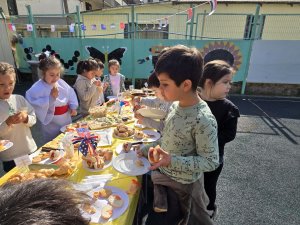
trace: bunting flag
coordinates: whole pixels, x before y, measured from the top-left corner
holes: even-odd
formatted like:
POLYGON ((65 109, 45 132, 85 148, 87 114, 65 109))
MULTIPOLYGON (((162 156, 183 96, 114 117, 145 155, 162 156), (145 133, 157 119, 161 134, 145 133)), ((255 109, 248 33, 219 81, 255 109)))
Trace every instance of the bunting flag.
POLYGON ((81 24, 81 30, 84 31, 86 30, 86 26, 83 24, 81 24))
POLYGON ((71 23, 73 24, 69 25, 69 32, 74 33, 75 31, 75 23, 71 23))
POLYGON ((92 24, 91 27, 92 30, 97 30, 97 25, 96 24, 92 24))
POLYGON ((26 27, 27 27, 27 31, 32 32, 33 30, 33 25, 31 24, 27 24, 26 27))
POLYGON ((190 8, 187 10, 188 16, 188 21, 186 22, 189 22, 192 18, 193 14, 193 10, 194 9, 190 8))
POLYGON ((51 32, 55 32, 55 25, 51 25, 50 28, 51 28, 51 32))
POLYGON ((115 29, 116 27, 115 23, 112 23, 110 26, 111 29, 115 29))
POLYGON ((106 30, 106 25, 105 24, 101 24, 101 30, 106 30))
POLYGON ((168 18, 165 18, 165 22, 162 26, 163 28, 167 27, 168 23, 168 18))
POLYGON ((122 22, 120 22, 120 29, 125 29, 125 24, 122 22))
POLYGON ((211 10, 211 11, 208 15, 208 16, 212 15, 215 11, 217 6, 217 0, 210 0, 211 10))

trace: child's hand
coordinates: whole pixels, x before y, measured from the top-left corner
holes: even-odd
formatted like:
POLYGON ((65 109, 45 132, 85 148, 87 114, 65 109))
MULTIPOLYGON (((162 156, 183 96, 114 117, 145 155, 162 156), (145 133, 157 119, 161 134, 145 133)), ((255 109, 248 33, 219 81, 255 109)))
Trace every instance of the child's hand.
POLYGON ((70 115, 72 116, 76 116, 77 114, 77 110, 73 109, 70 110, 70 115))
POLYGON ((104 82, 103 85, 103 91, 105 91, 109 85, 109 83, 108 82, 104 82))
POLYGON ((27 112, 23 111, 20 112, 8 117, 7 121, 6 119, 6 124, 9 126, 13 124, 26 123, 28 122, 28 116, 27 112))
POLYGON ((136 121, 140 124, 142 124, 144 117, 140 114, 138 113, 134 113, 134 117, 139 121, 136 121))
MULTIPOLYGON (((171 156, 170 154, 159 147, 156 147, 157 154, 159 154, 160 158, 160 160, 156 163, 152 165, 149 169, 152 170, 154 170, 161 166, 166 167, 170 165, 171 163, 171 156)), ((151 155, 154 150, 154 148, 153 147, 149 149, 149 154, 151 155)))
POLYGON ((55 99, 58 97, 59 93, 58 87, 56 86, 54 86, 51 90, 50 95, 55 99))
POLYGON ((95 80, 94 79, 93 84, 99 87, 101 86, 101 81, 99 80, 95 80))

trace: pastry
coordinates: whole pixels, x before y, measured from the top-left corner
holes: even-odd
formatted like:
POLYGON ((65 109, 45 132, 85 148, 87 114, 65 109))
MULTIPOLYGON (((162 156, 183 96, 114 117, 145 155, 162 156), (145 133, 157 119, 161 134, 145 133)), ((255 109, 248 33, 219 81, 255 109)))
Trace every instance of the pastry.
POLYGON ((123 144, 122 148, 123 146, 123 151, 126 153, 128 153, 130 150, 132 146, 133 145, 129 142, 127 142, 123 143, 123 144))
POLYGON ((32 158, 32 163, 37 163, 42 161, 42 159, 39 155, 32 158))
POLYGON ((143 161, 139 159, 138 158, 135 162, 135 165, 138 167, 143 167, 144 165, 143 161))
POLYGON ((106 219, 104 220, 108 220, 110 217, 111 219, 111 217, 113 213, 113 207, 110 205, 105 205, 101 210, 101 218, 106 219))
POLYGON ((54 161, 58 159, 60 156, 60 151, 58 150, 51 150, 49 154, 49 158, 54 161))
POLYGON ((93 198, 97 199, 100 198, 108 198, 112 193, 112 191, 110 189, 102 188, 100 190, 93 193, 93 198))
POLYGON ((154 164, 152 163, 156 163, 160 161, 160 154, 157 152, 157 148, 160 148, 159 144, 158 146, 157 146, 152 150, 154 151, 149 151, 148 154, 148 159, 150 162, 150 163, 154 164))
POLYGON ((115 208, 119 208, 122 207, 123 203, 124 202, 120 196, 116 194, 113 194, 109 196, 108 199, 109 204, 115 208))
POLYGON ((95 214, 96 213, 96 209, 90 204, 84 204, 83 203, 82 210, 89 214, 95 214))
POLYGON ((142 139, 144 137, 144 133, 142 131, 139 131, 135 132, 135 138, 138 139, 142 139))

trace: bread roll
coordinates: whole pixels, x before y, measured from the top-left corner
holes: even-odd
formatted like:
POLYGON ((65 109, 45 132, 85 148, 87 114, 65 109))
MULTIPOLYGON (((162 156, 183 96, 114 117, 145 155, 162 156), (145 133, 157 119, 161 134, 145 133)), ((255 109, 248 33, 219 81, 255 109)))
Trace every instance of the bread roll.
POLYGON ((106 219, 104 220, 108 220, 110 217, 111 219, 111 217, 113 213, 113 207, 110 205, 105 205, 101 210, 101 218, 106 219))
POLYGON ((114 208, 118 208, 122 207, 124 201, 122 199, 119 195, 113 194, 109 196, 108 199, 109 204, 113 206, 114 208))

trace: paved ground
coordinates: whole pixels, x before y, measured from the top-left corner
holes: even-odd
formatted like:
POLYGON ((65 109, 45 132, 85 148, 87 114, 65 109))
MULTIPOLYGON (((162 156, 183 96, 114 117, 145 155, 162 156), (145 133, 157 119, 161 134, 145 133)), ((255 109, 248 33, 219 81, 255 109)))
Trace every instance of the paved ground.
MULTIPOLYGON (((217 204, 219 207, 219 216, 217 217, 216 224, 221 225, 296 225, 300 224, 300 152, 300 99, 292 98, 271 98, 239 96, 233 96, 229 98, 239 107, 241 114, 238 126, 238 131, 236 139, 226 147, 225 164, 219 180, 218 189, 217 204)), ((23 94, 28 85, 17 85, 16 92, 23 94)), ((42 144, 39 140, 39 133, 35 126, 32 132, 37 141, 38 145, 42 144)))

